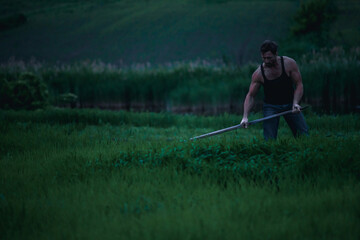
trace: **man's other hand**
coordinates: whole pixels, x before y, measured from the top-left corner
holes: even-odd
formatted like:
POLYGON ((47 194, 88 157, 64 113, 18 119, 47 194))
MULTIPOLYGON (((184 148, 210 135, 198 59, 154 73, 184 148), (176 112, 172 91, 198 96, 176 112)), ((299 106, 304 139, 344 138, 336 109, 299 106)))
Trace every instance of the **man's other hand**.
POLYGON ((244 118, 242 119, 240 124, 242 125, 242 128, 248 128, 249 124, 248 126, 248 118, 244 118))
POLYGON ((297 104, 293 104, 292 111, 294 113, 299 113, 301 110, 301 106, 297 104))

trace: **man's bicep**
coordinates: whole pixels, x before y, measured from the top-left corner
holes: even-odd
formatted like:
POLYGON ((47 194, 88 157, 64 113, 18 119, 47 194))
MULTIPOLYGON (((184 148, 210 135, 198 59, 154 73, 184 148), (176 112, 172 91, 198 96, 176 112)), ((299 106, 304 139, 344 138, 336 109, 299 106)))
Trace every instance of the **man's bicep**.
POLYGON ((294 84, 298 85, 296 84, 300 84, 302 83, 302 79, 300 71, 295 61, 291 64, 293 64, 292 68, 291 77, 294 83, 294 84))
POLYGON ((256 81, 253 80, 250 85, 249 90, 249 94, 250 96, 255 97, 261 85, 260 82, 256 81))

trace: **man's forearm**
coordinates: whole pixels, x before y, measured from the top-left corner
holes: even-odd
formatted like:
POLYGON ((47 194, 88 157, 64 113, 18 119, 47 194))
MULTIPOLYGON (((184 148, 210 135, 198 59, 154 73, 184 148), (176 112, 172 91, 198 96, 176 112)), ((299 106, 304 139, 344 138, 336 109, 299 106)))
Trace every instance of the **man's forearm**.
POLYGON ((294 94, 293 105, 298 104, 299 104, 300 101, 303 95, 303 86, 302 84, 298 84, 296 87, 295 92, 294 90, 294 94))
POLYGON ((244 102, 244 109, 243 118, 248 118, 248 115, 254 104, 254 97, 253 97, 249 94, 247 94, 247 95, 244 102))

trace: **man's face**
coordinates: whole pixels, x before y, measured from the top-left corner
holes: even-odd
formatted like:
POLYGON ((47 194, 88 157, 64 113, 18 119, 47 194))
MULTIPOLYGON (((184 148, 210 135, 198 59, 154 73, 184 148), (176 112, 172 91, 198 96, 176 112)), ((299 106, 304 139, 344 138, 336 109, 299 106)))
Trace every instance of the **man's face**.
POLYGON ((262 56, 263 61, 266 67, 272 67, 276 65, 277 61, 277 54, 273 54, 271 51, 267 51, 267 52, 261 54, 262 56))

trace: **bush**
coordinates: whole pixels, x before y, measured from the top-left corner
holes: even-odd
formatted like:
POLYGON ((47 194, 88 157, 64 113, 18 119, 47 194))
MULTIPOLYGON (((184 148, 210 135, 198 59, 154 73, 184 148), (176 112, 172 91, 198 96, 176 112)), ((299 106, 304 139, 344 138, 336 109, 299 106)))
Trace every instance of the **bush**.
POLYGON ((65 105, 70 105, 72 109, 73 108, 76 106, 77 99, 78 101, 78 96, 72 93, 64 93, 59 96, 59 99, 60 103, 64 104, 65 105))
POLYGON ((48 101, 48 91, 46 86, 40 78, 35 75, 31 73, 22 73, 17 80, 8 82, 6 79, 1 79, 0 83, 1 101, 0 107, 6 109, 25 109, 30 110, 34 109, 43 108, 47 105, 48 101))

